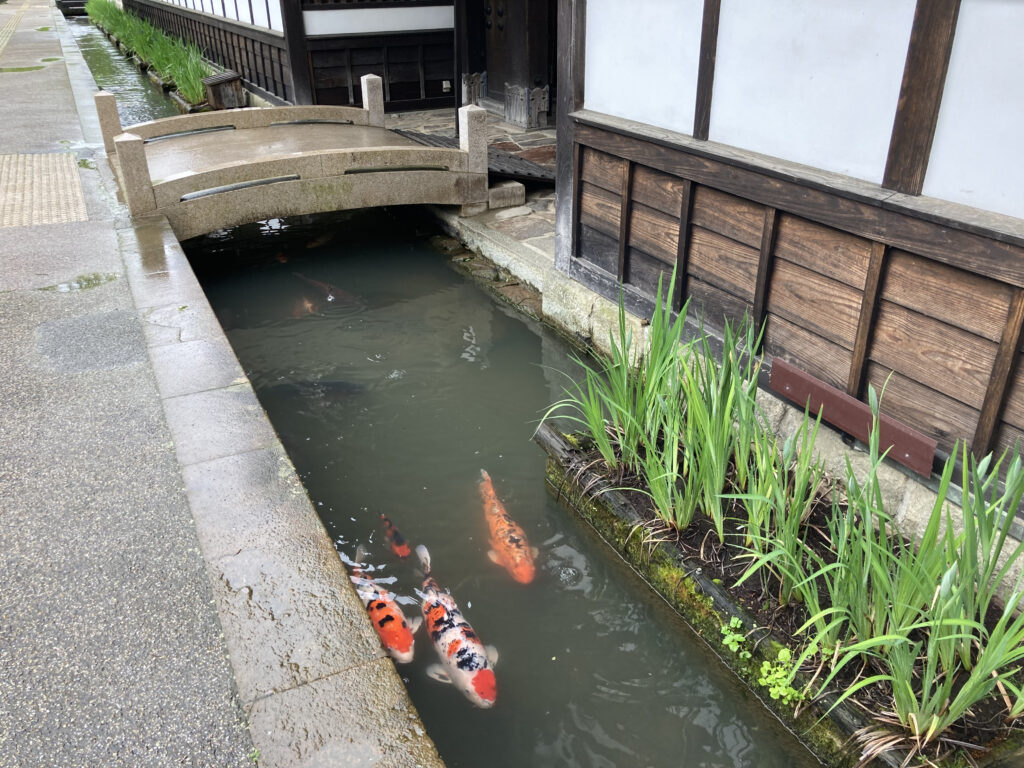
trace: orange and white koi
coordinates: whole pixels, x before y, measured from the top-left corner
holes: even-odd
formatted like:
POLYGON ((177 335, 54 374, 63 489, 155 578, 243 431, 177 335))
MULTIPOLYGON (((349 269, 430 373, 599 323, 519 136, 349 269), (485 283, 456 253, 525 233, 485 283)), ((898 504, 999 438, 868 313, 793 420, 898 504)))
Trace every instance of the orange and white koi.
POLYGON ((406 558, 412 553, 409 544, 399 530, 395 527, 391 521, 385 514, 381 513, 380 517, 383 522, 385 530, 385 535, 389 543, 394 554, 400 558, 406 558))
POLYGON ((493 668, 499 656, 493 646, 484 646, 473 629, 463 616, 452 596, 440 588, 430 574, 430 556, 425 546, 420 545, 415 549, 425 572, 421 593, 423 618, 441 663, 429 666, 426 674, 439 681, 452 684, 478 708, 490 708, 495 704, 497 693, 493 668))
POLYGON ((535 576, 535 560, 539 551, 529 545, 524 531, 507 513, 502 503, 498 498, 489 475, 485 470, 481 469, 480 493, 483 501, 484 511, 490 530, 490 547, 488 557, 495 563, 505 568, 516 582, 529 584, 535 576))
POLYGON ((365 560, 367 553, 361 545, 356 552, 351 579, 355 585, 358 594, 365 604, 373 624, 388 654, 398 663, 410 663, 414 658, 414 634, 422 623, 422 619, 418 617, 408 621, 392 594, 375 583, 366 573, 359 564, 365 560))

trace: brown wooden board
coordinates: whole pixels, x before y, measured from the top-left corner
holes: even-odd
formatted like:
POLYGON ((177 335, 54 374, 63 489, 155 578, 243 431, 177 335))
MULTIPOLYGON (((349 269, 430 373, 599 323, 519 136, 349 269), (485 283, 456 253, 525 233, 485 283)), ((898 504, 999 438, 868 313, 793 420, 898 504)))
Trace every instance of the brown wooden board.
POLYGON ((765 207, 733 195, 725 193, 708 186, 695 186, 692 222, 698 226, 737 241, 753 248, 760 248, 763 229, 765 207))
POLYGON ((690 274, 686 282, 686 295, 689 299, 688 317, 693 318, 696 322, 705 324, 710 328, 723 328, 726 319, 735 327, 751 312, 751 304, 690 274))
POLYGON ((652 297, 656 297, 657 293, 659 277, 663 280, 663 291, 667 291, 672 274, 672 266, 642 250, 632 247, 628 249, 627 256, 629 264, 629 274, 628 283, 652 297))
POLYGON ((691 274, 734 295, 750 305, 753 301, 758 261, 758 250, 694 225, 691 229, 690 247, 688 257, 688 269, 691 274))
POLYGON ((671 217, 678 217, 682 200, 685 181, 677 177, 666 174, 638 164, 635 168, 633 184, 633 200, 663 213, 671 217))
POLYGON ((855 199, 817 182, 783 176, 778 172, 741 166, 718 157, 710 157, 675 143, 671 146, 579 121, 576 126, 578 140, 587 145, 684 178, 842 230, 1018 286, 1024 287, 1024 248, 985 236, 931 222, 917 216, 883 207, 883 201, 855 199))
POLYGON ((1006 284, 985 278, 899 250, 892 250, 884 288, 884 298, 920 313, 993 341, 999 341, 1004 328, 1012 291, 1006 284))
POLYGON ((970 440, 976 428, 978 411, 887 368, 876 363, 868 363, 865 380, 881 395, 881 411, 897 417, 902 421, 936 440, 940 448, 947 453, 951 452, 956 441, 970 440))
POLYGON ((775 257, 800 265, 859 290, 863 290, 871 249, 871 241, 795 216, 783 213, 779 216, 775 247, 775 257))
POLYGON ((584 146, 581 157, 581 176, 582 180, 617 194, 620 192, 623 169, 627 162, 619 158, 584 146))
MULTIPOLYGON (((777 258, 772 276, 768 298, 768 311, 831 341, 849 350, 853 350, 861 306, 862 294, 846 285, 786 261, 777 258)), ((846 380, 844 371, 844 387, 846 380)))
POLYGON ((582 224, 592 227, 617 240, 620 228, 620 199, 617 193, 610 192, 583 181, 581 185, 580 210, 580 220, 582 224))
POLYGON ((674 218, 639 203, 634 203, 631 207, 629 234, 629 245, 640 249, 670 265, 676 262, 678 247, 678 218, 674 218))
MULTIPOLYGON (((822 412, 822 420, 865 442, 869 439, 872 423, 872 415, 868 405, 813 377, 779 358, 773 358, 770 379, 771 389, 801 407, 808 407, 812 416, 822 412)), ((880 415, 879 420, 879 450, 888 452, 888 457, 922 475, 930 477, 936 448, 936 441, 888 416, 880 415)))
POLYGON ((981 407, 996 353, 996 344, 884 300, 879 303, 878 314, 868 358, 895 370, 931 388, 944 393, 974 408, 981 407))
POLYGON ((588 261, 615 276, 617 272, 619 247, 616 239, 605 233, 583 224, 580 229, 579 250, 579 257, 588 261))
MULTIPOLYGON (((1004 451, 1009 451, 1011 456, 1016 449, 1018 454, 1024 456, 1024 430, 1009 424, 1003 423, 997 431, 993 451, 997 458, 1002 455, 1004 451)), ((1024 515, 1024 513, 1018 512, 1018 516, 1024 515)))
POLYGON ((870 342, 872 329, 876 317, 880 290, 889 250, 884 244, 876 242, 872 244, 859 314, 858 322, 846 392, 855 397, 861 397, 868 346, 870 342))
POLYGON ((769 314, 766 320, 763 350, 770 355, 787 361, 828 384, 838 387, 845 383, 850 364, 851 352, 776 315, 769 314))

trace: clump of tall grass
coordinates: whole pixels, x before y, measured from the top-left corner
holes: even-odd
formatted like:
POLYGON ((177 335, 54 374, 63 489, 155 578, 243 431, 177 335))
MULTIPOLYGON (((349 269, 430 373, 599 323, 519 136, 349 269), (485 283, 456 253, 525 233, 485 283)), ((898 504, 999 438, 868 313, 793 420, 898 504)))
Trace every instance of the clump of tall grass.
POLYGON ((720 541, 730 543, 728 530, 750 562, 738 583, 755 578, 802 622, 795 635, 802 648, 786 686, 793 683, 800 668, 814 670, 802 697, 821 697, 841 678, 844 686, 833 707, 876 683, 888 691, 891 707, 874 715, 876 723, 858 733, 864 765, 886 749, 904 749, 908 760, 956 744, 948 732, 986 699, 1000 699, 1008 721, 1024 715, 1024 693, 1018 683, 1024 656, 1024 594, 1019 578, 1000 609, 996 595, 1024 555, 1024 545, 1009 538, 1011 524, 1024 496, 1024 467, 1019 456, 976 459, 964 448, 946 462, 930 517, 917 546, 902 537, 884 500, 878 475, 884 456, 879 444, 879 395, 869 387, 868 400, 873 416, 866 473, 859 477, 848 460, 841 483, 828 478, 813 449, 821 422, 805 411, 803 423, 781 446, 766 426, 755 401, 758 339, 749 325, 725 329, 722 362, 712 353, 710 338, 702 331, 691 343, 681 340, 686 307, 673 319, 660 284, 645 351, 635 350, 620 300, 618 337, 611 336, 612 355, 595 367, 577 359, 586 374, 543 417, 565 412, 588 431, 607 469, 620 480, 631 471, 649 494, 658 516, 673 528, 685 529, 699 511, 705 513, 720 541), (955 520, 947 501, 958 457, 961 465, 962 517, 955 520))
POLYGON ((122 9, 111 0, 88 0, 86 10, 90 18, 117 38, 129 52, 137 56, 159 75, 166 82, 173 82, 182 97, 194 105, 205 100, 205 87, 201 80, 213 73, 202 57, 201 51, 196 45, 168 35, 150 23, 122 9))

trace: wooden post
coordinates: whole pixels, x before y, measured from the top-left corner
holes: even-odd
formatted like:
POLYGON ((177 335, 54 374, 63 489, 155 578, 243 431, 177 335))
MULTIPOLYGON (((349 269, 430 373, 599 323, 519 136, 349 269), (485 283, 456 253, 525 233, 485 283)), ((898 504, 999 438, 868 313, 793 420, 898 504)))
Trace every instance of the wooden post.
POLYGON ((115 145, 118 162, 121 170, 121 179, 126 202, 133 217, 157 210, 143 139, 139 136, 131 133, 123 133, 113 139, 115 145))
POLYGON ((556 233, 556 268, 567 274, 576 247, 575 204, 577 197, 575 173, 579 171, 578 154, 576 148, 576 127, 568 116, 583 105, 585 54, 586 0, 558 0, 558 76, 557 116, 556 233))
POLYGON ((755 332, 759 332, 765 319, 768 289, 773 265, 773 257, 777 226, 777 210, 772 207, 766 207, 765 210, 754 295, 752 313, 755 332))
POLYGON ((952 48, 960 0, 917 0, 903 78, 894 121, 882 186, 912 195, 919 195, 922 189, 938 118, 942 94, 952 48))
POLYGON ((360 77, 362 100, 362 108, 368 111, 368 125, 384 128, 384 110, 383 87, 381 76, 368 74, 360 77))
POLYGON ((105 149, 109 160, 113 159, 117 153, 113 138, 124 132, 119 115, 115 96, 108 92, 101 90, 94 95, 94 103, 98 116, 105 149))
POLYGON ((714 76, 716 60, 721 0, 704 0, 698 70, 693 133, 695 139, 708 140, 714 76))
POLYGON ((980 458, 992 450, 996 429, 1012 374, 1016 363, 1024 322, 1024 289, 1018 288, 1014 291, 1008 312, 1006 324, 999 344, 972 444, 972 451, 976 457, 980 458))
POLYGON ((282 21, 287 59, 290 71, 293 103, 299 105, 313 103, 313 94, 305 29, 301 4, 298 0, 287 0, 281 3, 282 21))
POLYGON ((617 276, 620 283, 625 283, 628 279, 628 266, 627 258, 630 233, 630 215, 634 164, 627 159, 623 165, 620 195, 619 246, 617 268, 617 276))
POLYGON ((847 394, 856 398, 860 397, 872 327, 876 313, 881 282, 888 249, 884 243, 873 241, 863 292, 847 387, 847 394))
POLYGON ((679 220, 679 228, 677 241, 675 294, 672 299, 672 309, 678 313, 682 308, 686 294, 685 288, 688 277, 688 260, 690 229, 693 205, 693 183, 688 179, 684 179, 682 189, 679 220))

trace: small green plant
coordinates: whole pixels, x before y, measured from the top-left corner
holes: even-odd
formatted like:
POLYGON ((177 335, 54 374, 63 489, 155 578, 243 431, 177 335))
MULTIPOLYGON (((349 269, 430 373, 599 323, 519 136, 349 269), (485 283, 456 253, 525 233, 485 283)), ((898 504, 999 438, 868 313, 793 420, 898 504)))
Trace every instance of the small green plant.
POLYGON ((774 700, 780 700, 787 705, 793 705, 804 699, 803 694, 792 687, 792 683, 794 668, 791 651, 787 648, 782 648, 778 651, 775 662, 765 660, 761 666, 759 684, 767 688, 770 697, 774 700))
POLYGON ((743 626, 742 622, 739 618, 734 616, 730 620, 729 624, 721 626, 722 642, 729 650, 738 655, 739 659, 746 660, 751 659, 751 652, 744 647, 746 636, 743 630, 743 626))

